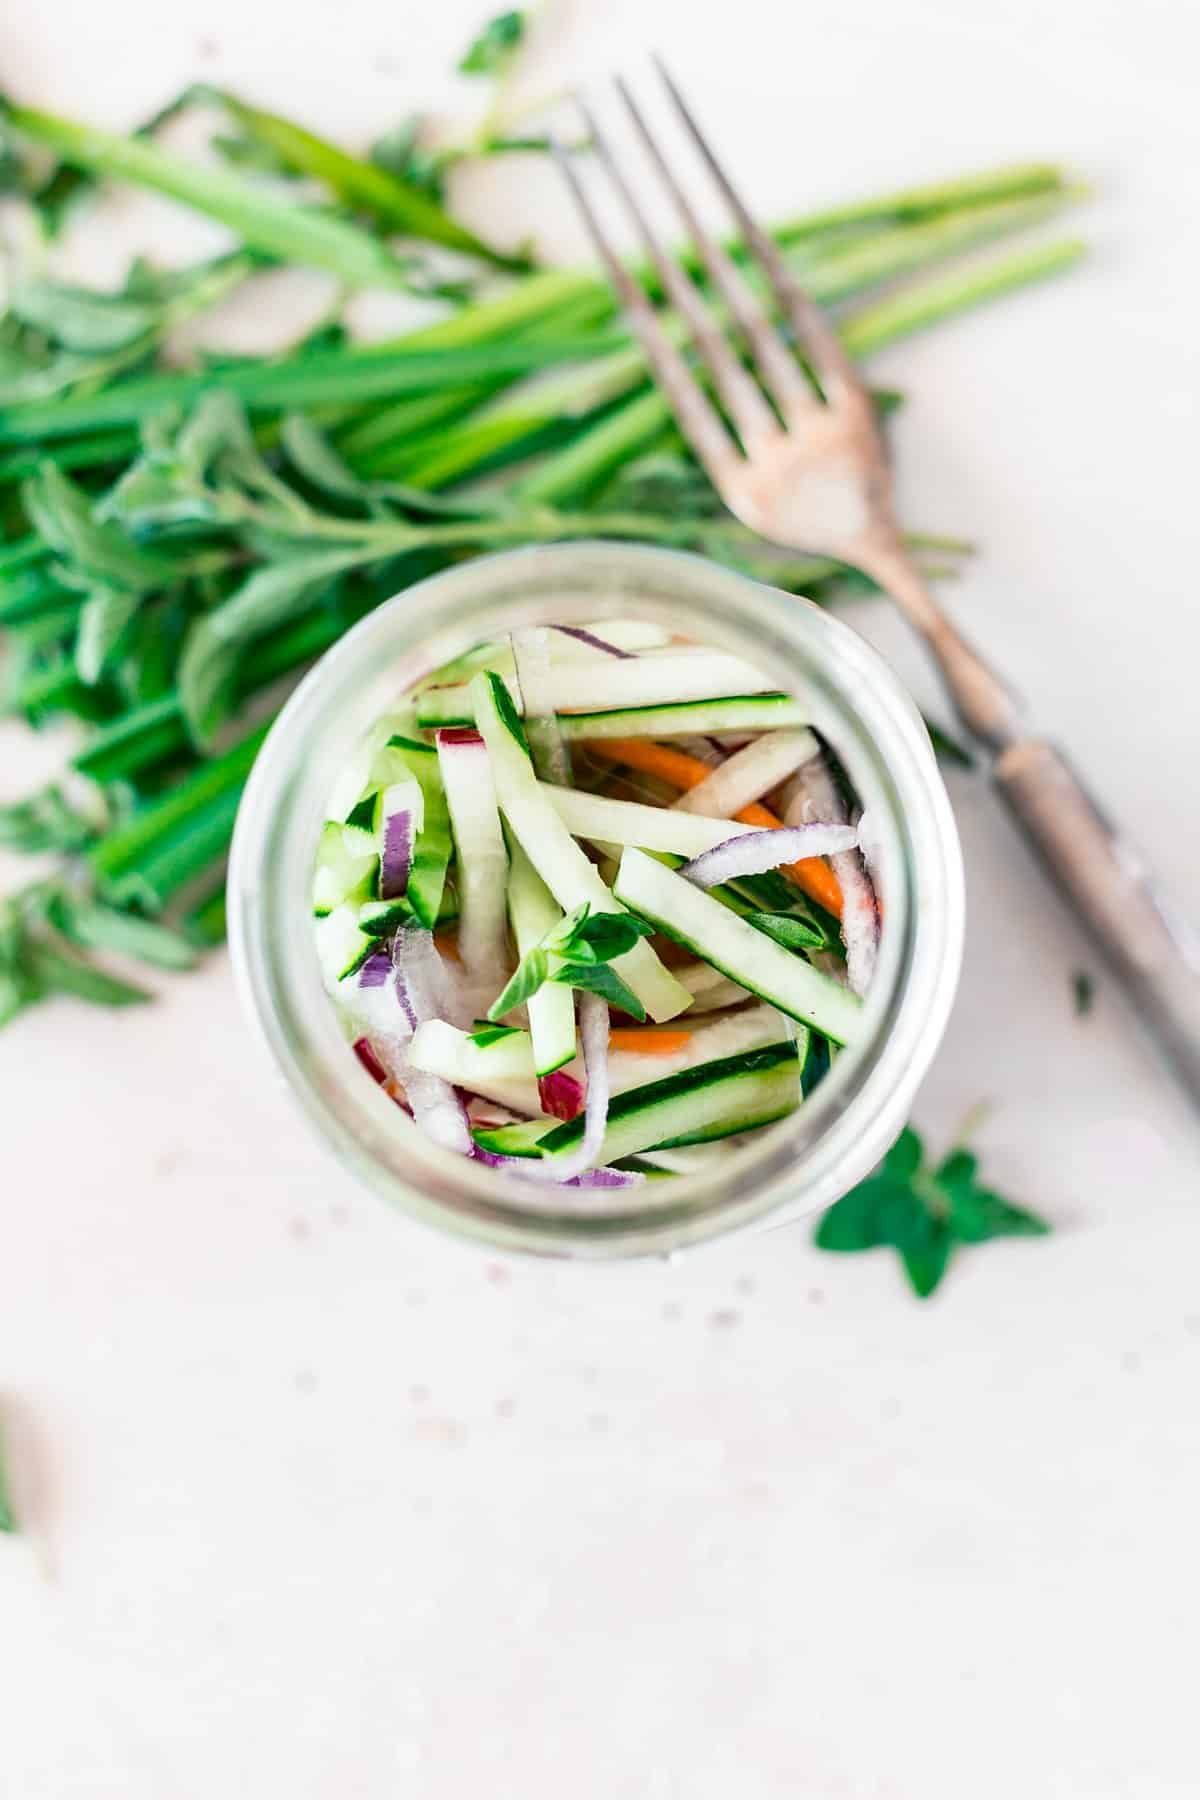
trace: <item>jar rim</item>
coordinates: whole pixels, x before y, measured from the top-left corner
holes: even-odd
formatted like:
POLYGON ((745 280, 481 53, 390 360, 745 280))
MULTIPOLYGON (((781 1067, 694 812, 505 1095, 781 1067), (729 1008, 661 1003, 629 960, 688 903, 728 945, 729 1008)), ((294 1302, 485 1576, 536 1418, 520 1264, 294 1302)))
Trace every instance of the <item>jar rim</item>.
POLYGON ((956 986, 963 936, 963 869, 952 815, 921 716, 889 667, 858 633, 817 606, 687 552, 605 541, 572 540, 493 553, 428 577, 374 609, 321 658, 284 705, 257 759, 239 810, 230 865, 229 933, 236 979, 244 1005, 311 1126, 368 1184, 415 1216, 502 1248, 591 1257, 661 1254, 721 1233, 789 1215, 817 1209, 852 1185, 894 1137, 944 1028, 956 986), (861 1045, 838 1056, 835 1067, 795 1113, 760 1132, 721 1168, 654 1186, 654 1204, 636 1204, 644 1188, 605 1191, 603 1212, 552 1204, 553 1190, 516 1182, 430 1143, 358 1069, 321 982, 306 903, 313 851, 327 789, 353 743, 398 693, 490 635, 544 619, 551 602, 558 617, 674 616, 687 607, 689 633, 788 675, 778 686, 803 693, 818 728, 831 739, 877 825, 887 869, 887 921, 861 1045))

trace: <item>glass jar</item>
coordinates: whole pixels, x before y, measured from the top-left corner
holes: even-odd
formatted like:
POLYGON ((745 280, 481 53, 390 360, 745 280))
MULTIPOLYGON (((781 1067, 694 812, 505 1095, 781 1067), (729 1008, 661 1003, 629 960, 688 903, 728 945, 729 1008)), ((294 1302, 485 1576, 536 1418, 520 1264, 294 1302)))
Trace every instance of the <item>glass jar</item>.
POLYGON ((239 813, 229 880, 230 937, 240 993, 309 1123, 348 1170, 413 1216, 506 1249, 592 1258, 667 1252, 738 1228, 785 1222, 829 1205, 864 1176, 896 1137, 943 1033, 957 982, 963 935, 963 868, 952 814, 920 715, 890 669, 862 637, 818 607, 687 554, 605 541, 517 549, 476 559, 410 587, 368 616, 316 665, 285 705, 256 762, 239 813), (633 616, 745 657, 808 705, 811 722, 834 746, 862 802, 885 921, 878 968, 866 1001, 864 1033, 793 1115, 755 1134, 711 1171, 614 1190, 561 1191, 523 1182, 435 1146, 366 1075, 349 1049, 319 973, 308 900, 315 846, 332 782, 371 723, 430 673, 479 643, 520 627, 633 616))

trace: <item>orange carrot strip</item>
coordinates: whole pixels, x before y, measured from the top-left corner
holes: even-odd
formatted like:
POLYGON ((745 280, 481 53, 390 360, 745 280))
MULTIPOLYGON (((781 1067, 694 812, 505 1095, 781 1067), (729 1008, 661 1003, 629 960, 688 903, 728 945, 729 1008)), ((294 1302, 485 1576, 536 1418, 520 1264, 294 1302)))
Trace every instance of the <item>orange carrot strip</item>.
MULTIPOLYGON (((702 760, 676 748, 645 739, 615 739, 587 740, 586 748, 590 752, 657 776, 681 789, 690 791, 713 772, 702 760)), ((781 871, 828 911, 840 918, 842 909, 842 894, 836 878, 826 862, 819 858, 808 858, 781 866, 781 871)), ((778 829, 783 823, 770 810, 758 803, 752 803, 735 814, 737 821, 763 829, 778 829)))
POLYGON ((610 1049, 657 1055, 670 1055, 687 1048, 691 1035, 690 1031, 652 1028, 614 1028, 609 1035, 610 1049))
POLYGON ((456 928, 436 932, 434 940, 435 945, 440 952, 456 963, 461 961, 456 928))

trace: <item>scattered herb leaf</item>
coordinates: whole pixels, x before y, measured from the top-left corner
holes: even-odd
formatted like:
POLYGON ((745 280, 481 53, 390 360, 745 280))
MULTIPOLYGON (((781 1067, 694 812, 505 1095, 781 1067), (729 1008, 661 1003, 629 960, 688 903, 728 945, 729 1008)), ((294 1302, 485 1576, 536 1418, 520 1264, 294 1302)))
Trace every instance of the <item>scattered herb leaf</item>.
POLYGON ((459 71, 464 74, 500 78, 506 73, 521 47, 527 33, 528 15, 524 10, 509 10, 491 18, 468 47, 458 64, 459 71))
POLYGON ((1080 969, 1074 972, 1072 978, 1072 987, 1075 1015, 1081 1017, 1089 1015, 1093 1008, 1095 996, 1095 986, 1093 978, 1088 971, 1080 969))
POLYGON ((651 928, 629 913, 593 913, 586 901, 556 923, 522 958, 516 971, 489 1010, 488 1017, 495 1022, 530 998, 547 980, 601 994, 612 1005, 640 1020, 646 1016, 640 1002, 609 963, 632 949, 641 938, 650 935, 651 928))
POLYGON ((926 1164, 921 1138, 908 1126, 876 1171, 822 1215, 813 1240, 823 1249, 846 1254, 886 1246, 898 1251, 913 1289, 923 1299, 939 1286, 955 1248, 997 1237, 1045 1235, 1051 1228, 1042 1219, 985 1188, 977 1180, 978 1160, 970 1150, 957 1146, 935 1168, 926 1164))

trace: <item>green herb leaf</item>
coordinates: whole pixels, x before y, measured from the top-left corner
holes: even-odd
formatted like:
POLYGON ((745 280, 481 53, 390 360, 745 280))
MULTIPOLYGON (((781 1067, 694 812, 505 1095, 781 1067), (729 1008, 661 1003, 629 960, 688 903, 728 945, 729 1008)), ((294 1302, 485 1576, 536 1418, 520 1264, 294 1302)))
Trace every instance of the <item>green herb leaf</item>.
POLYGON ((519 50, 526 35, 528 14, 521 10, 509 10, 490 19, 460 59, 458 66, 460 73, 498 78, 506 73, 519 50))
POLYGON ((180 970, 191 968, 197 960, 196 947, 189 939, 161 924, 88 899, 59 894, 50 905, 49 916, 59 930, 72 941, 85 948, 122 955, 165 969, 180 970))
POLYGON ((39 474, 24 485, 23 500, 32 524, 49 546, 63 559, 58 574, 67 584, 90 587, 103 583, 140 594, 178 579, 178 567, 171 559, 139 549, 118 527, 97 520, 90 497, 53 463, 46 463, 39 474))
POLYGON ((239 664, 249 644, 293 617, 338 575, 364 560, 362 549, 302 551, 256 570, 228 599, 198 622, 188 636, 179 662, 178 689, 184 716, 198 745, 206 745, 232 708, 236 693, 239 664))
POLYGON ((941 1282, 955 1246, 979 1243, 994 1237, 1043 1235, 1051 1228, 1036 1216, 977 1183, 978 1158, 961 1145, 952 1150, 934 1170, 926 1166, 920 1137, 907 1127, 875 1172, 830 1208, 818 1223, 814 1240, 822 1249, 845 1253, 886 1246, 897 1249, 912 1287, 921 1298, 929 1296, 941 1282))
POLYGON ((764 912, 755 910, 743 915, 746 922, 785 948, 795 951, 823 947, 826 941, 825 934, 802 917, 789 913, 764 912))
POLYGON ((566 962, 556 968, 551 977, 554 982, 574 988, 599 994, 613 1006, 640 1022, 645 1020, 646 1014, 642 1003, 609 963, 596 963, 566 962))
POLYGON ((452 218, 427 190, 404 179, 394 167, 386 167, 377 159, 363 161, 281 116, 256 108, 225 91, 206 90, 207 95, 226 107, 247 138, 278 159, 287 168, 323 183, 352 211, 368 214, 389 231, 409 235, 512 267, 511 260, 501 256, 452 218))
POLYGON ((21 801, 0 806, 0 847, 22 853, 35 854, 51 851, 69 853, 82 848, 96 838, 98 826, 73 809, 56 785, 51 785, 21 801))
POLYGON ((81 681, 93 685, 101 679, 127 627, 137 612, 140 604, 140 596, 128 590, 101 587, 88 598, 80 614, 75 647, 75 666, 81 681))
POLYGON ((950 1224, 925 1212, 915 1216, 899 1248, 904 1268, 915 1293, 921 1298, 928 1298, 939 1285, 945 1273, 955 1240, 950 1224))
POLYGON ((150 992, 73 957, 66 956, 48 944, 35 940, 29 947, 29 964, 35 980, 43 992, 69 994, 93 1004, 115 1007, 146 1003, 154 997, 150 992))
POLYGON ((1092 1011, 1095 997, 1095 983, 1089 972, 1081 969, 1074 972, 1072 979, 1072 988, 1075 1014, 1079 1017, 1085 1017, 1092 1011))
POLYGON ((146 337, 157 324, 159 308, 151 302, 134 300, 125 295, 103 293, 46 281, 30 281, 19 284, 8 299, 10 315, 68 349, 89 353, 122 349, 146 337))
POLYGON ((421 140, 425 122, 421 115, 414 113, 375 142, 369 152, 370 160, 411 188, 415 188, 439 203, 444 200, 446 171, 461 153, 450 150, 425 149, 421 140))
POLYGON ((489 1010, 489 1019, 498 1020, 516 1006, 522 1004, 548 980, 602 994, 610 1003, 640 1020, 646 1016, 638 998, 609 965, 611 959, 626 953, 644 936, 651 935, 652 928, 629 914, 594 913, 585 901, 553 925, 539 942, 526 953, 505 989, 489 1010))
POLYGON ((497 1021, 514 1008, 522 1004, 538 991, 550 975, 550 956, 544 947, 537 945, 530 949, 521 960, 516 971, 496 1000, 488 1009, 488 1019, 497 1021))
POLYGON ((562 946, 562 951, 578 959, 607 962, 632 950, 640 939, 653 935, 653 927, 630 913, 591 912, 562 946))

